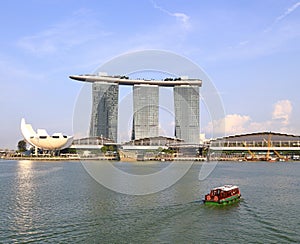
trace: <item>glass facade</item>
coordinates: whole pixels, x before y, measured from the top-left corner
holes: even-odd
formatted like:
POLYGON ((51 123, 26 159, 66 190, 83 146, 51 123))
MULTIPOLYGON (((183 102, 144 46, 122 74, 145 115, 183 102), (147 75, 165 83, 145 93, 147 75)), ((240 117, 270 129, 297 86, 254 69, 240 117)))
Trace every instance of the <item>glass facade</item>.
POLYGON ((192 144, 199 144, 200 125, 199 124, 199 86, 174 86, 174 96, 175 118, 175 137, 182 139, 187 143, 192 144))
MULTIPOLYGON (((118 101, 119 85, 117 84, 97 82, 93 82, 92 89, 92 108, 89 137, 102 137, 110 139, 117 143, 118 125, 118 101)), ((152 137, 159 137, 159 86, 155 85, 140 85, 138 84, 133 86, 133 119, 131 140, 152 137)), ((173 87, 175 121, 175 137, 184 140, 185 143, 192 144, 199 144, 200 123, 199 118, 199 86, 194 86, 182 85, 173 87)))
POLYGON ((92 86, 92 109, 90 127, 90 134, 89 132, 90 137, 95 137, 102 136, 106 138, 112 139, 113 141, 117 142, 117 137, 118 115, 118 99, 119 85, 117 84, 94 82, 92 86))
POLYGON ((133 85, 133 117, 132 140, 148 137, 157 137, 159 133, 158 119, 159 117, 159 87, 152 85, 133 85))

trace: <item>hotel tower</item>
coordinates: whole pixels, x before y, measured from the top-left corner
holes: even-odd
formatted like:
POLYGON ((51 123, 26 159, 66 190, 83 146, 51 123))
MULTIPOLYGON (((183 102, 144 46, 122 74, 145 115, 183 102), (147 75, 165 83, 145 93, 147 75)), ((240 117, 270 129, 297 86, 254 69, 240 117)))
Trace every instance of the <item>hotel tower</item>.
POLYGON ((182 139, 188 144, 199 144, 200 125, 199 124, 199 88, 202 84, 202 81, 198 79, 178 78, 167 78, 163 80, 146 80, 140 79, 132 80, 125 76, 91 75, 74 75, 69 77, 75 80, 92 83, 92 109, 90 125, 90 136, 95 137, 102 136, 113 140, 117 143, 118 125, 118 101, 119 85, 129 85, 133 87, 133 112, 132 133, 131 138, 132 140, 159 136, 159 87, 173 87, 173 92, 175 116, 175 137, 182 139))

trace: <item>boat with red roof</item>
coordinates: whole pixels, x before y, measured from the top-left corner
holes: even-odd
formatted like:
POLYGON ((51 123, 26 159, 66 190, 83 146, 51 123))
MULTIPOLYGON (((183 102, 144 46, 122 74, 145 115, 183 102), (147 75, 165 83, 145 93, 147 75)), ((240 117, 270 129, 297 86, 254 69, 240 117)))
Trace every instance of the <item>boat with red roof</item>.
POLYGON ((212 189, 209 194, 207 194, 205 195, 205 199, 203 200, 204 204, 209 205, 225 205, 233 203, 239 201, 241 197, 241 194, 238 186, 234 185, 225 185, 223 186, 217 187, 212 189))

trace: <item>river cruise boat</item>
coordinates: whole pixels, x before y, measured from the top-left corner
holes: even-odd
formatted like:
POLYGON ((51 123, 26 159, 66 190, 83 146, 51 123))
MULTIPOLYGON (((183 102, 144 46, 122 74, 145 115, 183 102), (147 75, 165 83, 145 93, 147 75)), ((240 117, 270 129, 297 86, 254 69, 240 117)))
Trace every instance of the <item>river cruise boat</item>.
POLYGON ((233 203, 239 201, 241 197, 240 191, 238 186, 232 185, 226 185, 218 187, 217 187, 211 190, 210 193, 205 195, 205 199, 203 200, 204 204, 209 205, 225 205, 233 203))

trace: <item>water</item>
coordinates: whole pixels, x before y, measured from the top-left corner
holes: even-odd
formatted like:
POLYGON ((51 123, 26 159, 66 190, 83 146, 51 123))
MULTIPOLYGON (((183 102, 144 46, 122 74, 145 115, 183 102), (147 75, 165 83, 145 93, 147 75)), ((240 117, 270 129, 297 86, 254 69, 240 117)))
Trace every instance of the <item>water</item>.
MULTIPOLYGON (((197 180, 202 163, 195 164, 187 174, 175 185, 159 193, 145 196, 131 196, 115 193, 101 186, 89 176, 79 162, 43 162, 21 161, 0 161, 0 243, 28 242, 109 243, 218 243, 300 243, 300 163, 233 163, 219 163, 216 168, 208 178, 203 181, 197 180), (230 206, 219 207, 203 205, 200 201, 210 188, 226 183, 232 183, 240 186, 243 199, 240 203, 230 206)), ((164 163, 131 164, 127 163, 114 163, 120 168, 126 171, 144 172, 148 170, 152 172, 164 167, 164 163)))

